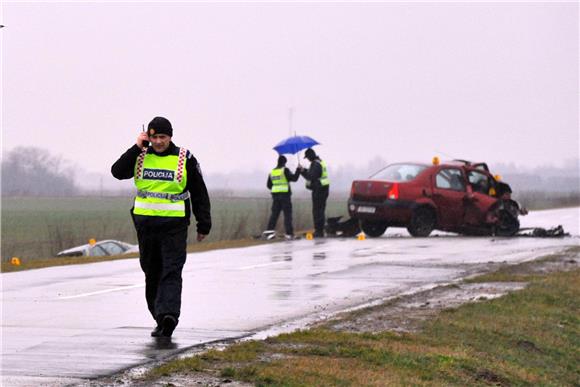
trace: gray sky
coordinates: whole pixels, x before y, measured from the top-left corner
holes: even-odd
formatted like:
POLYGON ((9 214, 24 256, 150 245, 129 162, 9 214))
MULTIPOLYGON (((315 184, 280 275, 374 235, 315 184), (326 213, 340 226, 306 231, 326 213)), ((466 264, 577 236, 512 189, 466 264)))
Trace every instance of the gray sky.
POLYGON ((529 165, 560 164, 579 155, 578 3, 355 3, 133 3, 32 3, 3 1, 0 33, 2 46, 2 151, 21 145, 40 146, 62 155, 88 171, 103 172, 133 143, 142 126, 159 114, 173 122, 175 144, 187 147, 198 157, 205 173, 272 167, 277 154, 270 148, 289 135, 289 107, 294 107, 293 126, 297 133, 312 136, 324 145, 316 148, 329 165, 364 164, 377 155, 388 161, 427 160, 440 151, 458 158, 529 165))

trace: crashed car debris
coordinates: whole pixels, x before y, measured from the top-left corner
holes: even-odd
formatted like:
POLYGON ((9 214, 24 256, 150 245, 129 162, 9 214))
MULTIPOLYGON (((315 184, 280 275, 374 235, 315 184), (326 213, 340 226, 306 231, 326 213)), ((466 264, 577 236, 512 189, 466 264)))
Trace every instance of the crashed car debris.
POLYGON ((325 231, 328 236, 353 237, 360 233, 360 227, 358 219, 351 218, 346 220, 342 220, 342 216, 337 217, 331 217, 327 218, 325 227, 325 231))
POLYGON ((564 231, 562 225, 559 225, 548 229, 539 227, 532 227, 520 229, 517 234, 518 236, 527 237, 545 238, 556 237, 569 237, 570 233, 564 231))
POLYGON ((468 235, 483 235, 514 236, 520 229, 519 216, 528 213, 511 197, 512 191, 509 185, 490 173, 488 166, 484 163, 475 163, 464 160, 457 160, 441 163, 435 158, 432 164, 422 163, 399 163, 389 165, 366 180, 356 180, 352 184, 348 205, 349 215, 360 222, 361 229, 370 237, 377 237, 382 235, 388 227, 405 227, 412 236, 427 237, 434 229, 468 235))
POLYGON ((116 240, 103 240, 96 242, 78 246, 58 252, 55 256, 60 257, 92 256, 106 256, 127 254, 137 252, 139 252, 138 246, 116 240))

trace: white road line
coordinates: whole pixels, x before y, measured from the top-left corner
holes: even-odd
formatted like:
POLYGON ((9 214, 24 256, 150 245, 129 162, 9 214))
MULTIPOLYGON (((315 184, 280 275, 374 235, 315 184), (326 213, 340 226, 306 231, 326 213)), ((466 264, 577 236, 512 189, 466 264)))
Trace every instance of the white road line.
POLYGON ((248 270, 250 269, 263 267, 275 265, 288 263, 288 261, 280 261, 276 262, 273 262, 262 264, 248 266, 237 268, 237 270, 248 270))
POLYGON ((102 294, 130 289, 136 288, 143 287, 145 286, 144 282, 143 284, 139 284, 127 286, 125 286, 109 289, 93 292, 78 294, 79 295, 67 296, 59 297, 56 299, 64 300, 68 299, 72 299, 86 297, 94 295, 102 294))

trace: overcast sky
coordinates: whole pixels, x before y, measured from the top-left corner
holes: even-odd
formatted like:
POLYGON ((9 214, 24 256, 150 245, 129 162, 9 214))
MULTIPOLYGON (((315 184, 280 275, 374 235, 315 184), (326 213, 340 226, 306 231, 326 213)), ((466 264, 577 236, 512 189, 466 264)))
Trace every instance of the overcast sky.
POLYGON ((117 3, 3 2, 0 34, 2 46, 2 146, 4 152, 22 144, 43 147, 92 172, 104 172, 133 143, 142 126, 159 114, 174 123, 174 142, 193 151, 206 173, 273 167, 276 155, 271 147, 290 134, 290 127, 323 143, 315 149, 331 166, 352 163, 362 165, 377 155, 388 161, 428 160, 439 151, 458 158, 530 165, 549 164, 560 165, 579 156, 579 11, 577 3, 374 3, 197 3, 179 2, 117 3), (290 126, 289 107, 295 112, 290 126))

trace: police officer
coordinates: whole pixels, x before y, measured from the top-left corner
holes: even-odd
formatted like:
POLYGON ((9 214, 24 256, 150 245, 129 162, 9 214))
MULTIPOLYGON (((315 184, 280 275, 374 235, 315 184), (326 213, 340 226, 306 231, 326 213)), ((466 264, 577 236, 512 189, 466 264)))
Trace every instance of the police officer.
POLYGON ((290 240, 294 238, 292 216, 292 208, 290 182, 296 182, 300 176, 300 173, 297 169, 293 174, 286 166, 287 158, 282 155, 278 157, 277 165, 268 176, 267 186, 271 191, 273 202, 272 201, 271 215, 268 224, 268 229, 264 234, 268 236, 273 236, 275 232, 274 230, 281 210, 284 214, 285 238, 290 240))
POLYGON ((194 213, 197 223, 197 241, 201 242, 208 234, 211 228, 210 201, 197 159, 187 149, 176 146, 171 140, 173 132, 171 123, 164 117, 155 117, 148 125, 148 131, 139 134, 135 144, 124 153, 113 165, 111 169, 112 175, 118 179, 134 178, 137 192, 131 212, 137 233, 140 253, 140 265, 145 274, 146 294, 148 309, 157 323, 156 327, 150 334, 155 337, 170 337, 178 322, 180 314, 182 285, 182 270, 186 259, 187 231, 190 220, 190 212, 194 213), (147 146, 149 140, 152 146, 147 146))
POLYGON ((326 163, 320 159, 312 148, 308 148, 305 153, 305 158, 310 161, 310 166, 307 170, 301 167, 299 167, 300 172, 307 181, 306 188, 312 190, 312 209, 315 232, 313 237, 324 237, 325 213, 326 204, 329 193, 329 181, 326 163))

